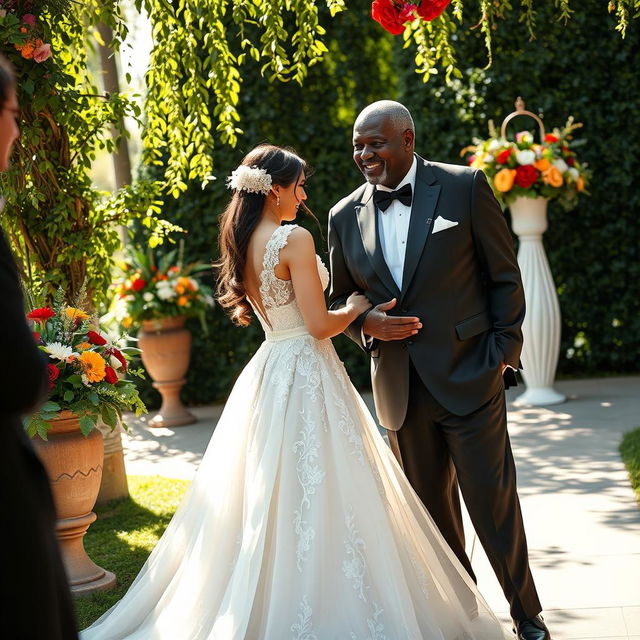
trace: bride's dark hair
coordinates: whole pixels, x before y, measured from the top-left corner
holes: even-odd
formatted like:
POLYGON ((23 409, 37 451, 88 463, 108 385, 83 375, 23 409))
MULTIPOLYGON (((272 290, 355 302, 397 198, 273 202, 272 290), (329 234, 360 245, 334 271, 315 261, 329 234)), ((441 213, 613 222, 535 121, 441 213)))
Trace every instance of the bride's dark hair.
MULTIPOLYGON (((243 281, 247 250, 250 239, 260 219, 267 195, 262 193, 255 193, 244 191, 235 191, 220 220, 219 243, 219 261, 214 265, 218 268, 217 285, 217 298, 219 303, 227 312, 236 324, 246 326, 250 324, 252 311, 246 297, 246 289, 243 281)), ((271 176, 272 184, 286 187, 298 182, 302 174, 307 168, 306 162, 291 149, 263 143, 250 151, 242 161, 242 165, 263 169, 271 176)), ((302 202, 302 208, 307 210, 302 202)))

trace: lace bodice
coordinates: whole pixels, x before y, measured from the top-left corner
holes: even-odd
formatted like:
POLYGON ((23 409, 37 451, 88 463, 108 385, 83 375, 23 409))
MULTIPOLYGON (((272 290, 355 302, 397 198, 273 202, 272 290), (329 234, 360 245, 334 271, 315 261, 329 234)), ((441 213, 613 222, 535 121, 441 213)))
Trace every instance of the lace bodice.
MULTIPOLYGON (((288 280, 283 280, 277 277, 274 270, 279 263, 281 249, 287 245, 289 234, 299 225, 287 225, 276 228, 266 245, 260 277, 260 292, 262 305, 267 315, 268 324, 257 309, 256 314, 266 334, 305 327, 304 321, 295 298, 292 282, 288 280)), ((329 281, 329 273, 319 256, 316 256, 318 267, 323 289, 327 288, 329 281)))

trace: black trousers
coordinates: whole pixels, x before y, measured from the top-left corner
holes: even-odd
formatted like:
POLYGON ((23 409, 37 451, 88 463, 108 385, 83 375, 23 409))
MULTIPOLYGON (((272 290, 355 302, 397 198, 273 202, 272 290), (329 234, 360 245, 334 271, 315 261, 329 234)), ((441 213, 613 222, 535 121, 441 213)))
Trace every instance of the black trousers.
POLYGON ((542 610, 530 570, 527 545, 516 487, 516 471, 507 430, 506 405, 503 389, 484 405, 469 415, 457 416, 446 411, 427 390, 415 369, 411 364, 409 404, 404 424, 396 434, 401 463, 410 482, 459 560, 475 581, 475 576, 466 554, 458 484, 475 529, 508 600, 513 619, 521 620, 535 616, 542 610))

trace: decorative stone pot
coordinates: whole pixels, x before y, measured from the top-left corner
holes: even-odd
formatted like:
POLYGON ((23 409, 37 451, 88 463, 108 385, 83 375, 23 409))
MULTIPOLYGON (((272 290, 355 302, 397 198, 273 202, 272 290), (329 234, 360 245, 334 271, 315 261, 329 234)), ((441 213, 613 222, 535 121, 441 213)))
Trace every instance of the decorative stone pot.
POLYGON ((186 318, 181 316, 169 317, 143 322, 141 331, 138 336, 138 345, 141 350, 142 362, 153 380, 153 386, 158 389, 162 397, 162 405, 160 410, 149 422, 150 426, 165 427, 182 426, 196 422, 197 418, 184 407, 180 399, 180 391, 186 381, 185 376, 189 366, 191 343, 191 334, 184 326, 186 318))
POLYGON ((103 449, 102 433, 94 428, 86 438, 80 430, 78 417, 68 411, 61 411, 53 422, 54 426, 48 433, 47 442, 35 436, 33 444, 47 471, 53 495, 57 516, 56 531, 72 593, 76 595, 86 595, 114 587, 116 582, 114 574, 99 567, 88 556, 84 548, 83 538, 89 527, 96 519, 96 514, 92 511, 99 491, 102 473, 103 449))
POLYGON ((519 405, 548 405, 560 403, 566 400, 566 396, 556 391, 553 386, 559 356, 561 324, 560 308, 553 279, 543 245, 542 236, 547 228, 547 199, 519 197, 509 206, 512 217, 512 228, 519 238, 518 261, 522 275, 526 304, 526 314, 522 329, 524 338, 523 349, 521 358, 523 367, 522 374, 527 388, 524 394, 518 397, 514 404, 519 405))

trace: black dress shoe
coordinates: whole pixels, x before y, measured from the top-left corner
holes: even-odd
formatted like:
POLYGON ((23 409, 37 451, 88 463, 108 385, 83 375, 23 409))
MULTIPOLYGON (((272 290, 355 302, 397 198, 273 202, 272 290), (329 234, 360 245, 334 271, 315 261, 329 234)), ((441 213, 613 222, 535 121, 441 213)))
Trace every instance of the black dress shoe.
POLYGON ((513 630, 516 634, 518 640, 552 640, 549 631, 544 622, 542 616, 539 615, 533 618, 523 620, 518 622, 514 621, 515 628, 513 630))

